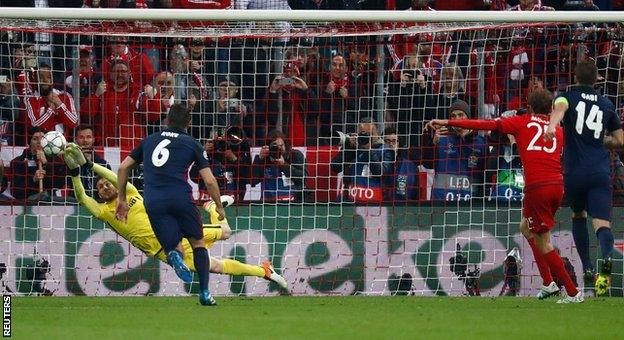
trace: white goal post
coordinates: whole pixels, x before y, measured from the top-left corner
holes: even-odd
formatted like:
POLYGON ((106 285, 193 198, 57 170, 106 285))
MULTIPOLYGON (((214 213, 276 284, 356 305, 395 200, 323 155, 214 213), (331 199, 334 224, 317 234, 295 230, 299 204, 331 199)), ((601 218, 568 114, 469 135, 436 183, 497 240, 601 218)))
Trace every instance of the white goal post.
MULTIPOLYGON (((198 286, 181 284, 169 266, 141 252, 74 201, 71 186, 62 180, 66 174, 50 175, 61 182, 39 190, 50 190, 48 200, 30 200, 32 176, 20 172, 20 165, 37 166, 36 161, 19 158, 28 153, 30 123, 37 112, 28 98, 37 96, 40 73, 52 78, 53 87, 72 100, 81 123, 95 129, 95 152, 115 169, 144 136, 160 128, 172 101, 187 105, 193 113, 189 133, 204 145, 223 192, 237 196, 237 203, 226 210, 233 235, 210 249, 211 255, 257 265, 268 258, 288 281, 294 295, 410 294, 429 295, 501 294, 534 295, 541 282, 528 245, 518 230, 524 177, 513 140, 495 134, 473 133, 469 140, 442 144, 421 128, 427 119, 447 117, 459 98, 467 103, 463 111, 473 118, 494 118, 523 112, 529 92, 535 87, 561 92, 573 83, 573 65, 582 58, 594 58, 599 65, 601 90, 624 112, 624 28, 624 12, 364 11, 0 8, 0 90, 15 85, 13 115, 0 116, 0 157, 9 186, 0 181, 0 262, 7 270, 0 274, 0 291, 28 295, 188 295, 198 286), (269 136, 274 128, 304 157, 299 168, 277 166, 283 154, 276 152, 254 159, 272 146, 269 136), (518 276, 512 276, 511 258, 520 261, 518 276), (244 135, 248 144, 232 143, 232 136, 244 135), (225 149, 237 154, 226 160, 225 149)), ((211 276, 211 291, 217 295, 278 295, 277 287, 259 277, 211 276)), ((583 278, 571 231, 570 208, 560 208, 552 238, 564 257, 569 258, 579 280, 583 278)), ((614 281, 612 295, 624 296, 622 273, 624 238, 621 224, 615 223, 614 281)), ((203 203, 207 193, 191 176, 194 198, 203 203)), ((614 222, 622 219, 624 208, 615 207, 614 222)), ((64 130, 68 139, 78 138, 72 126, 64 130)), ((132 178, 141 191, 141 172, 132 178)))

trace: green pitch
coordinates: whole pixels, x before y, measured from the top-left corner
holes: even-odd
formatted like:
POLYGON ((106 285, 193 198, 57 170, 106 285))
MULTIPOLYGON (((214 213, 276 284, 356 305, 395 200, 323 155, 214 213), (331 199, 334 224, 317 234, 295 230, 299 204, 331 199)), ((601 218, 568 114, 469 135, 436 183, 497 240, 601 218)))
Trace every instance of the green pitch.
POLYGON ((371 297, 281 297, 259 298, 218 298, 219 307, 199 307, 196 298, 134 297, 125 298, 113 297, 103 298, 81 297, 14 297, 12 309, 12 336, 19 339, 114 339, 147 340, 176 337, 180 339, 276 339, 280 338, 303 339, 459 339, 487 338, 504 339, 565 339, 588 338, 615 339, 624 337, 624 298, 588 298, 585 303, 576 305, 557 305, 554 300, 539 301, 532 298, 371 297))

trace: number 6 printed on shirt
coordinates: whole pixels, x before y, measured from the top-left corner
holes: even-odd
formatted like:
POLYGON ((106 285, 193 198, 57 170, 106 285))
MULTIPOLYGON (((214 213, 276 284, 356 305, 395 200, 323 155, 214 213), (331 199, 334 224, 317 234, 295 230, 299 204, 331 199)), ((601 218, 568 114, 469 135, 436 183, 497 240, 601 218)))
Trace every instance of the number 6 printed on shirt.
POLYGON ((171 143, 171 140, 167 139, 163 139, 155 148, 152 154, 152 155, 151 159, 154 166, 159 167, 163 166, 167 161, 168 161, 170 152, 169 151, 166 147, 171 143))

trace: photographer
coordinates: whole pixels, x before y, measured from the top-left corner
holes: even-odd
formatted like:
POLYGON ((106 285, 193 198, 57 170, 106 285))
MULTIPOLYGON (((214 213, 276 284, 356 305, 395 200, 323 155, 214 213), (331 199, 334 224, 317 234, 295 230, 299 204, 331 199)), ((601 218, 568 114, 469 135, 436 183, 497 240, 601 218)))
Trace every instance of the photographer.
POLYGON ((331 160, 331 168, 334 173, 343 173, 343 187, 348 188, 348 196, 350 200, 363 203, 374 202, 380 202, 383 200, 382 183, 382 176, 392 172, 395 159, 395 151, 389 148, 385 149, 383 140, 379 137, 375 123, 372 119, 367 117, 360 120, 357 129, 357 134, 351 134, 346 137, 340 152, 331 160))
MULTIPOLYGON (((482 193, 485 161, 487 154, 487 147, 485 139, 473 130, 458 128, 443 128, 436 131, 429 143, 424 149, 427 153, 425 159, 433 163, 435 174, 432 192, 432 199, 436 200, 457 201, 466 201, 482 193)), ((450 120, 470 118, 470 108, 466 102, 459 100, 452 103, 448 116, 450 120)), ((430 164, 427 168, 431 168, 430 164)))
POLYGON ((305 165, 305 158, 302 152, 292 148, 287 142, 287 138, 285 134, 278 130, 274 130, 269 133, 270 144, 262 147, 259 154, 254 158, 253 165, 253 169, 254 185, 258 183, 262 183, 262 192, 263 200, 271 202, 278 201, 303 201, 304 180, 307 175, 307 169, 305 165))
MULTIPOLYGON (((231 127, 213 139, 206 142, 205 147, 206 154, 211 166, 212 171, 219 184, 220 192, 224 195, 233 195, 237 201, 242 201, 245 194, 246 186, 250 182, 251 166, 250 145, 243 130, 237 127, 231 127)), ((204 183, 200 181, 199 186, 201 191, 205 191, 204 183)))

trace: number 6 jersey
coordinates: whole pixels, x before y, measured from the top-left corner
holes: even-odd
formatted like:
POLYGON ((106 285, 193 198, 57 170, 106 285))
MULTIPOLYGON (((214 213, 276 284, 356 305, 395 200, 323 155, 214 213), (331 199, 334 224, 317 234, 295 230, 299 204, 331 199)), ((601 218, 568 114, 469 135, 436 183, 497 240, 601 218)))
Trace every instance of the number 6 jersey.
POLYGON ((204 154, 204 150, 198 142, 184 131, 170 127, 162 131, 154 133, 142 140, 140 144, 129 155, 138 163, 144 163, 144 181, 145 185, 144 194, 145 202, 161 200, 170 200, 175 198, 193 200, 191 187, 188 183, 188 172, 191 165, 196 164, 199 170, 210 166, 204 154))
POLYGON ((567 145, 563 155, 564 175, 588 175, 598 173, 605 173, 610 174, 611 170, 609 153, 603 144, 605 132, 611 132, 621 128, 620 120, 611 101, 605 97, 597 93, 592 87, 579 85, 572 88, 555 99, 555 104, 562 103, 567 104, 567 109, 562 121, 567 145))

